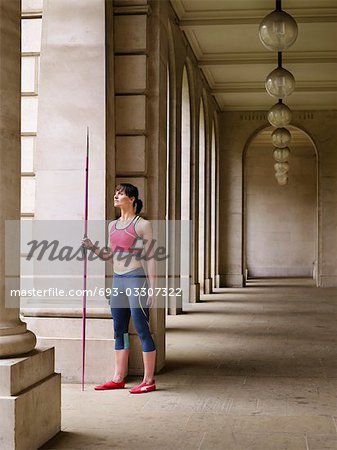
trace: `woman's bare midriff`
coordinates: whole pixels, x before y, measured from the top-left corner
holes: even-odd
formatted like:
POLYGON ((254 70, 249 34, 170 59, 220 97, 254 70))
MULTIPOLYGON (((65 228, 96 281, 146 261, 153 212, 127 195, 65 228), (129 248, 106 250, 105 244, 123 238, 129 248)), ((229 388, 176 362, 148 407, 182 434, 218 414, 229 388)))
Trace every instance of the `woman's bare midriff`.
POLYGON ((113 270, 119 272, 128 271, 132 269, 142 268, 143 267, 139 258, 137 255, 133 255, 129 254, 130 255, 125 255, 121 256, 115 255, 113 257, 113 270))

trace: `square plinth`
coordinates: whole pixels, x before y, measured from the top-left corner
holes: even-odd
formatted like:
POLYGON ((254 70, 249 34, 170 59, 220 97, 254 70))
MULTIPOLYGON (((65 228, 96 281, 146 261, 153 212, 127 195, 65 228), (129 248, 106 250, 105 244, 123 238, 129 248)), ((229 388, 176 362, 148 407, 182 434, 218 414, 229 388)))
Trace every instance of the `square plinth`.
POLYGON ((0 384, 1 388, 0 403, 0 449, 5 450, 25 450, 38 448, 60 431, 61 425, 61 375, 54 372, 54 349, 33 350, 34 351, 24 357, 0 360, 0 384), (19 387, 23 389, 18 391, 19 387))

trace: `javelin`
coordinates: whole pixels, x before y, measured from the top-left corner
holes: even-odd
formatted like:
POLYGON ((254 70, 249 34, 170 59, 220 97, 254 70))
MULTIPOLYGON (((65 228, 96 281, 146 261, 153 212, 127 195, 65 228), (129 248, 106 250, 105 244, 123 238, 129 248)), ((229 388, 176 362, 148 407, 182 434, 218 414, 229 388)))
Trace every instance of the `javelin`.
MULTIPOLYGON (((86 296, 87 274, 87 250, 84 246, 84 264, 83 287, 82 315, 82 374, 81 379, 82 387, 82 391, 84 391, 85 369, 85 354, 86 332, 86 296)), ((88 189, 89 167, 89 127, 87 127, 86 144, 86 153, 85 176, 85 193, 84 216, 84 238, 87 238, 88 204, 88 189)))

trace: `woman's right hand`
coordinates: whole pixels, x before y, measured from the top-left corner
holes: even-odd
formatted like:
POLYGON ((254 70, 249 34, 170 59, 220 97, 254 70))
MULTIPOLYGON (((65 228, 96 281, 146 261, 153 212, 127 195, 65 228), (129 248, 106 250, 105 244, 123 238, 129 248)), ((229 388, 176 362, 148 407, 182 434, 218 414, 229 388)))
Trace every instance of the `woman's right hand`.
POLYGON ((91 240, 87 237, 82 239, 82 246, 88 249, 92 249, 91 250, 95 247, 91 240))

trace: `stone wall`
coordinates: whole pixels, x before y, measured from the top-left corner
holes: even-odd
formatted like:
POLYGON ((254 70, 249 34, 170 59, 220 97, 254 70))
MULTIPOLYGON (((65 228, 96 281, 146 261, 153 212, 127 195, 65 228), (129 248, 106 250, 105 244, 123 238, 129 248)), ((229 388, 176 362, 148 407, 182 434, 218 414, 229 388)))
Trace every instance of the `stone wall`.
MULTIPOLYGON (((219 272, 218 283, 222 286, 242 286, 244 277, 243 256, 243 153, 256 133, 268 125, 265 112, 225 112, 220 114, 219 123, 219 138, 220 142, 219 159, 219 228, 220 232, 219 247, 219 272)), ((337 140, 336 127, 337 111, 294 111, 292 124, 307 133, 316 147, 318 160, 318 266, 317 283, 321 286, 337 286, 337 263, 336 259, 337 251, 337 157, 336 146, 337 140)))
POLYGON ((257 145, 252 143, 247 150, 244 163, 245 169, 245 180, 244 199, 245 203, 244 230, 244 253, 246 257, 246 263, 243 268, 248 270, 248 277, 313 277, 316 257, 317 223, 317 160, 314 146, 308 147, 291 145, 289 180, 287 186, 281 186, 276 182, 274 167, 273 150, 271 145, 257 145))

